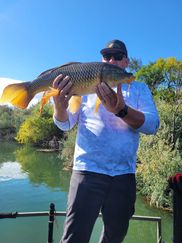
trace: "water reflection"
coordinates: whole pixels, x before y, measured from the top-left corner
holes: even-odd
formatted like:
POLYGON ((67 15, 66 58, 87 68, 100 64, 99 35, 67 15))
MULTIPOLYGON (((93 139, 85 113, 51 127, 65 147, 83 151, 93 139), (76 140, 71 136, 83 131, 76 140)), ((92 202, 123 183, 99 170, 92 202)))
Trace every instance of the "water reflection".
POLYGON ((22 172, 21 167, 21 165, 19 163, 15 162, 5 162, 7 163, 2 163, 2 165, 0 167, 0 182, 2 181, 6 181, 16 179, 23 179, 27 178, 27 174, 22 172))
POLYGON ((20 175, 25 178, 25 174, 32 183, 36 185, 43 184, 53 189, 58 190, 67 191, 70 176, 70 172, 62 170, 63 165, 62 161, 58 157, 58 153, 49 153, 39 152, 34 148, 26 146, 20 146, 12 144, 0 144, 1 149, 0 156, 0 166, 1 170, 0 174, 1 178, 8 178, 8 172, 11 178, 19 178, 14 175, 18 174, 20 179, 20 175), (11 163, 7 165, 7 161, 11 161, 11 163))
POLYGON ((15 154, 14 156, 14 152, 19 146, 17 144, 13 143, 9 143, 5 142, 6 143, 0 142, 0 165, 1 167, 1 163, 9 161, 16 161, 15 154))

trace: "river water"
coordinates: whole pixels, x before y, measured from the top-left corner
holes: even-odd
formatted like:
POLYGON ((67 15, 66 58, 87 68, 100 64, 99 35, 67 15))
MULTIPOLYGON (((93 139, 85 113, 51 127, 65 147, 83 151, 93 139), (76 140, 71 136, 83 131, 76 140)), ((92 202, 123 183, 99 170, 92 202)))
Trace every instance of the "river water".
MULTIPOLYGON (((0 212, 23 212, 48 211, 50 203, 54 203, 57 211, 64 211, 66 208, 67 194, 69 185, 70 171, 64 170, 64 162, 60 160, 57 152, 51 153, 40 152, 32 148, 18 145, 13 143, 0 143, 0 212)), ((11 219, 0 219, 0 243, 47 243, 48 225, 48 217, 43 217, 35 217, 11 219)), ((128 234, 124 242, 125 243, 156 243, 156 222, 144 222, 131 220, 128 234)), ((166 243, 172 243, 172 215, 168 213, 152 208, 138 195, 137 198, 135 215, 156 216, 162 218, 162 236, 166 243)), ((54 243, 58 243, 63 230, 64 217, 57 216, 54 226, 54 243)), ((100 217, 96 222, 90 243, 98 243, 102 227, 102 221, 100 217)))

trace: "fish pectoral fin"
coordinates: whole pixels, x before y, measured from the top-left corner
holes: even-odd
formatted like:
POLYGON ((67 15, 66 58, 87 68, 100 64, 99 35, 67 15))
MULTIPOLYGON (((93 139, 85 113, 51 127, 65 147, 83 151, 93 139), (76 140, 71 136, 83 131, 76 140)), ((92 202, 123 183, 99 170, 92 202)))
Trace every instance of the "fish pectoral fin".
POLYGON ((19 108, 25 109, 26 108, 33 97, 34 96, 30 91, 29 93, 29 88, 30 82, 24 82, 22 83, 11 84, 7 86, 6 86, 4 90, 3 91, 2 97, 0 99, 0 103, 3 104, 10 103, 15 106, 19 108))
POLYGON ((51 87, 49 87, 49 90, 45 91, 43 94, 42 98, 40 102, 40 113, 42 113, 43 107, 47 104, 51 97, 55 96, 59 94, 59 90, 51 87))
POLYGON ((127 77, 126 82, 127 84, 131 84, 132 81, 136 79, 134 78, 136 77, 132 76, 128 78, 127 77))
POLYGON ((97 97, 95 107, 95 113, 97 113, 100 105, 101 104, 101 100, 97 97))
POLYGON ((68 108, 71 113, 76 113, 79 109, 81 105, 82 99, 82 97, 80 96, 72 96, 69 102, 69 107, 68 108))
POLYGON ((45 91, 41 100, 42 103, 45 104, 47 103, 52 96, 55 96, 59 94, 59 90, 51 87, 48 88, 50 89, 45 91))

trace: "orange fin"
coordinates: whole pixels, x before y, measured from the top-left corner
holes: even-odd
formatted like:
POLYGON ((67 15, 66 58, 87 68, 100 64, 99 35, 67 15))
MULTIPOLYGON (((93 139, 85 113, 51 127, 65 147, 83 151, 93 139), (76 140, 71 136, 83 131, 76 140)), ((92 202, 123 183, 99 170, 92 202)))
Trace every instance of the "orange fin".
POLYGON ((95 113, 97 113, 100 105, 101 104, 101 100, 97 97, 95 107, 95 113))
POLYGON ((69 102, 69 107, 68 108, 71 113, 75 113, 76 112, 79 110, 81 104, 82 98, 81 96, 72 96, 69 102))
POLYGON ((10 103, 15 106, 19 108, 25 109, 26 108, 33 97, 34 96, 29 90, 30 82, 24 82, 22 83, 11 84, 7 86, 6 86, 4 90, 3 91, 2 97, 0 99, 0 104, 3 104, 10 103))
POLYGON ((127 80, 128 85, 129 84, 134 80, 136 79, 134 78, 136 77, 132 76, 127 80))
POLYGON ((42 98, 40 102, 40 113, 42 113, 43 108, 48 102, 52 96, 55 96, 59 94, 59 90, 51 87, 49 87, 49 90, 45 91, 42 98))

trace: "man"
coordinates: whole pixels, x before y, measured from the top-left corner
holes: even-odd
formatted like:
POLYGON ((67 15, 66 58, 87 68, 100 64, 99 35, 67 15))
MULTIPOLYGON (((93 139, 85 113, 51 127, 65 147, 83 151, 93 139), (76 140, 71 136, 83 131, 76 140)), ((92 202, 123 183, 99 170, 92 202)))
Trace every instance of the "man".
MULTIPOLYGON (((60 75, 55 80, 53 86, 60 89, 60 95, 54 98, 54 121, 57 126, 64 131, 71 129, 77 122, 78 128, 75 149, 73 170, 71 178, 68 199, 68 205, 63 236, 60 242, 65 243, 87 243, 89 241, 94 224, 101 210, 104 227, 100 240, 101 243, 119 243, 123 241, 126 235, 128 228, 130 219, 134 212, 134 207, 136 196, 136 183, 135 179, 136 163, 136 153, 138 148, 140 132, 147 134, 155 134, 159 125, 159 119, 157 111, 150 92, 146 84, 133 81, 129 87, 127 84, 117 86, 116 90, 111 89, 107 84, 103 82, 96 87, 96 94, 91 94, 82 98, 82 103, 78 112, 72 114, 67 110, 72 84, 67 77, 60 75), (98 114, 95 114, 94 109, 95 102, 97 95, 102 102, 99 108, 98 114)), ((105 48, 101 50, 102 61, 116 65, 122 68, 126 68, 129 64, 128 53, 125 45, 122 41, 114 40, 109 42, 105 48)))

